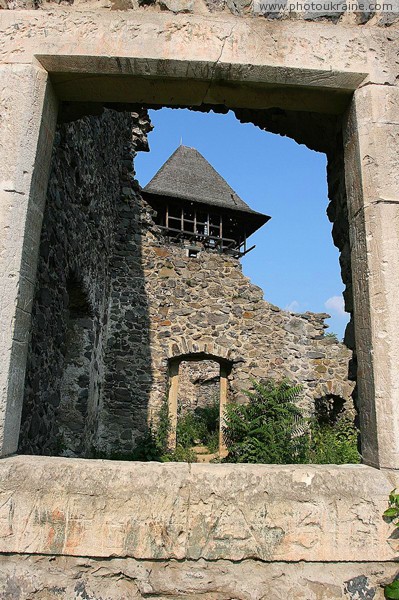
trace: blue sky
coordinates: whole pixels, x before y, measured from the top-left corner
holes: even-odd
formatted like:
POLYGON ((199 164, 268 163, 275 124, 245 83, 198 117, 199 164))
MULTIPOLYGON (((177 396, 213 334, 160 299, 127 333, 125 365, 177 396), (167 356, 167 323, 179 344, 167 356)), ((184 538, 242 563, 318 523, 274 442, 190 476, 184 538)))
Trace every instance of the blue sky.
POLYGON ((139 153, 135 162, 137 180, 144 186, 178 146, 181 139, 184 145, 196 148, 226 180, 229 184, 253 209, 270 215, 272 219, 250 238, 250 245, 256 244, 256 248, 242 259, 243 272, 264 290, 265 299, 281 307, 297 312, 313 311, 330 313, 332 318, 326 322, 341 339, 349 316, 343 312, 342 289, 337 250, 333 245, 330 224, 326 215, 327 204, 326 155, 312 151, 290 139, 265 132, 250 124, 241 124, 231 112, 225 115, 166 108, 149 112, 155 129, 149 135, 150 153, 139 153))

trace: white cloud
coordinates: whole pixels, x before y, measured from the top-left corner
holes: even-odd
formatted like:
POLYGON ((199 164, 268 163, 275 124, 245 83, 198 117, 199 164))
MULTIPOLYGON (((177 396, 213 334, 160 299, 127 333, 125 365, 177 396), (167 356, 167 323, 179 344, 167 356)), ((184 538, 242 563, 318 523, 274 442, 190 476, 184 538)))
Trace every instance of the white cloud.
POLYGON ((285 310, 292 312, 298 312, 300 307, 300 303, 296 300, 292 300, 285 308, 285 310))
POLYGON ((342 316, 346 315, 344 307, 344 300, 342 296, 333 296, 326 300, 325 305, 326 309, 330 312, 337 315, 342 316))

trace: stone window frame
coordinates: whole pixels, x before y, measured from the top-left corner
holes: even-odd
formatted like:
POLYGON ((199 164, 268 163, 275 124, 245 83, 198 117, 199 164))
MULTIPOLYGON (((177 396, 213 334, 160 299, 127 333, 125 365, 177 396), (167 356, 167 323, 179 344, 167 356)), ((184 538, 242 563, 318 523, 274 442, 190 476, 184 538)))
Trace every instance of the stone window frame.
MULTIPOLYGON (((0 272, 4 285, 1 308, 3 334, 1 345, 3 360, 0 375, 0 449, 3 456, 15 453, 17 449, 32 301, 42 216, 59 102, 108 102, 174 106, 202 105, 250 108, 268 105, 291 109, 314 110, 322 115, 332 111, 342 115, 346 185, 349 215, 355 323, 357 339, 359 406, 363 446, 363 459, 366 464, 378 468, 399 469, 399 422, 396 408, 399 397, 399 386, 396 369, 399 346, 398 326, 399 302, 395 281, 399 272, 399 259, 394 250, 398 243, 399 232, 394 230, 398 204, 393 174, 397 164, 397 148, 393 142, 397 132, 398 88, 367 83, 368 72, 286 66, 283 58, 264 58, 259 65, 259 51, 256 47, 240 48, 220 62, 226 35, 217 60, 210 59, 210 45, 194 46, 188 37, 186 46, 178 48, 179 54, 163 50, 168 58, 154 58, 147 43, 141 43, 127 56, 109 53, 105 56, 98 48, 78 55, 67 33, 57 51, 46 53, 49 41, 31 43, 18 63, 10 62, 1 66, 1 75, 13 92, 9 110, 9 126, 3 138, 2 157, 6 180, 7 214, 3 214, 6 233, 3 239, 3 253, 0 272), (393 141, 388 145, 383 141, 388 137, 393 141)), ((21 23, 25 17, 32 25, 29 14, 17 17, 21 23)), ((5 20, 15 19, 14 15, 3 15, 5 20)), ((37 21, 48 18, 39 14, 37 21)))

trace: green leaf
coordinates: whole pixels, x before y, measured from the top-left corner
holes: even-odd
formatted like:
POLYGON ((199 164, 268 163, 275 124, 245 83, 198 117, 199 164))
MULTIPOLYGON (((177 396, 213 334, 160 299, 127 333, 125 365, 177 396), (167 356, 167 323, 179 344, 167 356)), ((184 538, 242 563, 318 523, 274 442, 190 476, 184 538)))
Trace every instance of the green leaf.
POLYGON ((393 518, 398 517, 399 515, 399 509, 395 507, 391 507, 387 509, 383 514, 384 517, 393 518))
POLYGON ((399 600, 399 580, 395 580, 395 581, 385 587, 384 591, 385 597, 391 600, 399 600))

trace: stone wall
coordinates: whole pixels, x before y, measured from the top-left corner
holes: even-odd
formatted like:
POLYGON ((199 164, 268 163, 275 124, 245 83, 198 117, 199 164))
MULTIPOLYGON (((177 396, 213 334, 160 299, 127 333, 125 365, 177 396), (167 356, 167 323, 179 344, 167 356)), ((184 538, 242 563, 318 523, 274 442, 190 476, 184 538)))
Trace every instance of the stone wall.
MULTIPOLYGON (((146 10, 150 12, 155 11, 167 11, 173 14, 206 14, 210 16, 220 13, 237 17, 255 17, 252 0, 95 0, 43 0, 0 0, 0 7, 13 10, 52 9, 58 5, 65 10, 69 7, 80 10, 90 8, 126 11, 135 11, 146 10)), ((335 11, 314 13, 310 10, 303 12, 272 12, 259 16, 271 20, 290 19, 312 21, 324 20, 334 24, 348 24, 365 25, 370 22, 379 26, 387 27, 397 22, 398 16, 395 12, 382 14, 375 10, 375 2, 362 2, 362 9, 355 14, 346 15, 341 6, 337 6, 335 11)))
POLYGON ((382 519, 389 491, 398 484, 398 476, 364 466, 171 464, 86 460, 67 458, 17 456, 0 460, 0 597, 5 600, 124 600, 151 598, 194 600, 383 600, 382 585, 393 579, 398 571, 397 557, 399 548, 393 525, 382 519))
POLYGON ((219 403, 220 385, 220 366, 217 362, 205 359, 201 361, 183 361, 180 365, 179 371, 178 404, 178 410, 181 415, 185 414, 189 411, 193 411, 198 407, 202 408, 211 406, 215 403, 219 403))
POLYGON ((173 559, 166 561, 139 561, 132 559, 118 559, 106 560, 65 556, 52 557, 38 554, 25 555, 11 554, 6 557, 0 557, 0 593, 3 600, 26 600, 33 598, 48 600, 133 600, 150 599, 167 600, 171 598, 182 600, 288 600, 383 600, 383 586, 393 579, 397 572, 397 567, 394 562, 385 564, 383 569, 378 562, 316 563, 289 563, 283 562, 263 563, 252 560, 245 560, 238 563, 226 560, 212 561, 178 561, 173 559))
POLYGON ((168 380, 168 359, 189 355, 193 357, 202 354, 228 360, 232 366, 229 378, 229 395, 231 400, 244 401, 243 391, 251 387, 251 378, 289 379, 302 384, 304 389, 301 405, 309 413, 313 413, 315 400, 339 395, 351 406, 352 382, 348 381, 348 364, 352 354, 344 345, 324 336, 324 318, 328 315, 307 313, 299 315, 284 311, 264 300, 262 290, 253 284, 243 275, 239 261, 230 257, 207 251, 201 252, 197 258, 188 258, 185 248, 166 243, 162 238, 154 239, 151 233, 142 246, 148 307, 152 329, 151 335, 153 386, 151 393, 150 408, 154 418, 165 397, 168 380))
POLYGON ((113 258, 118 239, 114 225, 123 221, 121 214, 123 202, 123 177, 127 170, 125 157, 131 170, 131 147, 144 135, 145 125, 134 134, 132 130, 139 120, 139 116, 107 110, 99 117, 86 117, 76 122, 58 126, 52 161, 40 246, 40 253, 32 318, 31 339, 25 389, 25 398, 20 438, 20 451, 47 454, 68 453, 85 455, 96 442, 105 376, 105 356, 112 331, 108 332, 109 305, 112 294, 113 258), (84 296, 85 307, 79 306, 79 295, 84 296))

